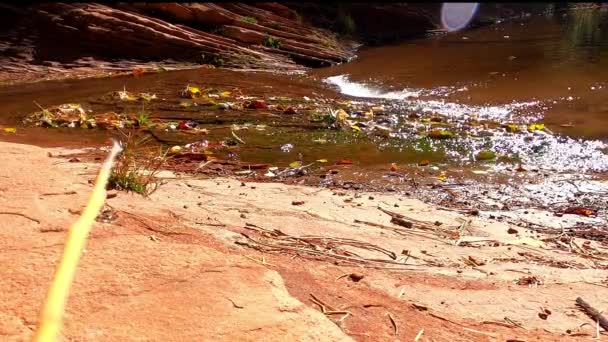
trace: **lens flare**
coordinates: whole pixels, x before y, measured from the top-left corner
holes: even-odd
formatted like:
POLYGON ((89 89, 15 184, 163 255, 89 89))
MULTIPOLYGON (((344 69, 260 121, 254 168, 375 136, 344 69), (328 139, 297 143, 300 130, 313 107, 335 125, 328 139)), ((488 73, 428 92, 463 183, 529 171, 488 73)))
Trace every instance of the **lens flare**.
POLYGON ((443 3, 441 11, 441 19, 443 27, 448 31, 456 31, 462 29, 467 26, 474 16, 478 9, 480 3, 443 3))

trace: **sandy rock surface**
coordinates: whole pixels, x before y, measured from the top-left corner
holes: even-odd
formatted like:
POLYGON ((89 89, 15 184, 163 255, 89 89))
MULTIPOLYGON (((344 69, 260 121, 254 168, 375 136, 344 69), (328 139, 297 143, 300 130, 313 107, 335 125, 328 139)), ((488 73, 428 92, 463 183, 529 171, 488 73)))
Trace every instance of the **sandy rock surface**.
MULTIPOLYGON (((243 183, 236 179, 196 179, 167 173, 166 183, 149 198, 119 192, 117 196, 107 200, 104 222, 95 223, 80 264, 68 304, 63 335, 65 340, 110 341, 145 340, 180 341, 291 340, 314 341, 411 341, 420 334, 418 341, 587 340, 595 335, 595 323, 575 307, 575 299, 580 296, 600 310, 608 308, 606 262, 542 246, 521 245, 522 239, 542 240, 544 236, 518 227, 517 234, 508 234, 509 225, 435 209, 419 201, 388 194, 372 194, 276 184, 243 183), (303 244, 295 249, 268 248, 278 244, 315 236, 316 247, 303 244), (415 225, 408 229, 391 223, 391 217, 377 207, 403 215, 415 225), (538 313, 549 313, 545 320, 538 313)), ((0 143, 0 208, 1 228, 0 340, 25 341, 33 335, 44 295, 63 247, 66 230, 86 205, 99 164, 68 163, 69 149, 44 149, 27 145, 0 143)))

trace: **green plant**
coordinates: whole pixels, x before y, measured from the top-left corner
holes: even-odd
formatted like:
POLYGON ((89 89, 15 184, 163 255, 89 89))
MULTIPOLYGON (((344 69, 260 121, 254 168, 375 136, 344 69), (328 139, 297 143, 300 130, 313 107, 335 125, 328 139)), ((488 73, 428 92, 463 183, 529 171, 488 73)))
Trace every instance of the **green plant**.
POLYGON ((142 127, 148 125, 150 121, 149 118, 149 114, 148 114, 144 112, 140 112, 136 118, 138 126, 142 127))
POLYGON ((158 152, 152 151, 144 146, 149 139, 149 135, 141 138, 136 138, 133 132, 120 131, 123 151, 117 159, 110 175, 107 188, 134 192, 147 196, 153 193, 161 183, 156 176, 167 159, 167 151, 163 152, 161 147, 158 152))
POLYGON ((216 56, 215 56, 212 62, 212 66, 213 65, 217 67, 221 67, 225 66, 225 60, 223 58, 216 56))
POLYGON ((142 109, 138 114, 136 119, 137 123, 137 125, 141 127, 148 126, 148 125, 150 122, 150 117, 148 113, 146 113, 144 103, 142 103, 142 109))
POLYGON ((263 44, 265 46, 273 48, 279 49, 281 45, 281 41, 278 39, 271 36, 267 36, 264 41, 263 44))
POLYGON ((257 24, 257 19, 253 17, 249 16, 245 16, 244 18, 243 16, 241 20, 246 23, 253 24, 257 24))
POLYGON ((226 62, 220 55, 213 54, 211 55, 207 55, 203 54, 202 56, 201 54, 201 63, 204 64, 212 65, 216 67, 221 67, 225 66, 226 62))
POLYGON ((336 19, 337 28, 340 32, 345 34, 349 34, 349 35, 354 33, 356 29, 356 26, 354 21, 350 14, 340 11, 336 19))
POLYGON ((320 45, 326 48, 331 48, 333 44, 327 39, 322 39, 320 43, 320 45))

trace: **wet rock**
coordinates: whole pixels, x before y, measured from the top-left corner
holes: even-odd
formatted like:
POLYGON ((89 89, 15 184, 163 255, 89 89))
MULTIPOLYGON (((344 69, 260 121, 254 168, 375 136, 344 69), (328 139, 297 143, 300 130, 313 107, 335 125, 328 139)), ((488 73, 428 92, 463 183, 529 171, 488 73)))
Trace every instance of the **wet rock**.
POLYGON ((407 228, 413 228, 413 223, 404 219, 396 217, 392 217, 390 222, 397 225, 407 228))
POLYGON ((363 274, 357 273, 351 273, 348 278, 352 281, 355 282, 359 282, 361 280, 365 277, 363 274))
POLYGON ((283 112, 285 114, 297 114, 297 113, 296 109, 292 106, 290 106, 286 108, 283 112))

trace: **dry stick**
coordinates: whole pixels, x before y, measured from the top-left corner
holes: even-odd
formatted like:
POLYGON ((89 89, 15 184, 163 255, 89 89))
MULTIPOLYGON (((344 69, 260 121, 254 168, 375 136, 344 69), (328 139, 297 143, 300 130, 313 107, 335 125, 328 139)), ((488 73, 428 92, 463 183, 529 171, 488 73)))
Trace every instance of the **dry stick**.
POLYGON ((591 318, 595 321, 599 323, 599 324, 604 330, 608 331, 608 320, 599 312, 580 297, 579 296, 576 300, 577 305, 591 318))
POLYGON ((20 216, 26 218, 39 224, 41 223, 41 221, 37 219, 31 217, 25 214, 17 212, 15 212, 1 211, 0 214, 7 215, 11 215, 20 216))
POLYGON ((414 340, 414 342, 416 342, 420 339, 424 332, 424 328, 423 330, 422 328, 416 336, 414 340))
MULTIPOLYGON (((248 223, 245 228, 255 230, 259 230, 265 238, 286 242, 291 244, 278 244, 266 243, 253 239, 248 234, 240 233, 256 246, 246 242, 235 242, 238 244, 261 250, 260 246, 265 247, 271 251, 289 250, 339 259, 357 263, 379 263, 397 265, 405 265, 403 263, 392 260, 376 260, 363 258, 352 253, 348 256, 318 251, 318 246, 302 238, 292 237, 278 230, 271 231, 248 223), (309 249, 301 247, 302 242, 309 249), (292 246, 295 242, 296 246, 292 246)), ((322 240, 327 241, 348 244, 366 249, 376 250, 380 247, 355 240, 323 237, 322 240)), ((419 269, 406 268, 384 267, 395 270, 410 270, 414 271, 419 269)), ((384 268, 380 266, 371 266, 375 268, 384 268)), ((329 244, 324 247, 329 249, 329 244)), ((320 237, 311 237, 318 239, 320 237)), ((387 251, 391 254, 393 252, 387 251)))
POLYGON ((155 228, 151 225, 144 221, 149 220, 142 216, 123 210, 115 209, 111 206, 109 204, 105 204, 112 209, 113 209, 118 213, 123 213, 131 216, 140 220, 138 222, 144 225, 146 229, 166 236, 175 235, 191 235, 191 234, 180 232, 175 232, 165 231, 158 229, 155 228))
POLYGON ((396 335, 398 334, 398 328, 395 320, 390 312, 389 311, 388 316, 389 318, 393 328, 395 336, 396 335))
POLYGON ((311 299, 312 297, 311 301, 319 306, 325 315, 340 314, 345 315, 338 321, 343 321, 348 315, 352 315, 354 316, 351 312, 347 311, 345 311, 335 310, 335 308, 323 302, 310 292, 311 299))
MULTIPOLYGON (((378 246, 357 240, 345 238, 339 238, 320 236, 304 236, 298 237, 290 236, 276 229, 272 231, 250 224, 244 228, 250 229, 255 228, 265 233, 266 237, 284 241, 287 240, 295 240, 295 242, 303 242, 311 246, 316 246, 313 242, 318 241, 318 243, 327 241, 340 243, 344 245, 348 245, 359 248, 377 251, 389 256, 391 259, 396 260, 397 258, 396 254, 393 252, 378 246)), ((354 253, 349 252, 350 255, 359 256, 354 253)))
POLYGON ((241 138, 237 136, 235 132, 232 129, 231 133, 232 135, 239 143, 244 144, 246 143, 241 139, 241 138))
POLYGON ((448 319, 444 317, 437 315, 433 313, 429 312, 428 314, 431 316, 450 323, 460 326, 465 330, 481 334, 488 336, 494 336, 497 335, 489 332, 487 332, 481 331, 469 328, 462 324, 448 319))
POLYGON ((388 226, 376 223, 365 221, 355 219, 354 222, 371 226, 385 229, 390 230, 400 235, 414 235, 440 242, 447 245, 451 245, 451 244, 443 240, 430 236, 426 235, 426 233, 418 232, 411 231, 388 226))
POLYGON ((89 232, 106 199, 106 186, 111 170, 113 161, 122 149, 116 140, 111 151, 101 168, 90 199, 83 213, 75 224, 71 226, 64 249, 63 255, 52 282, 43 307, 38 328, 34 337, 34 341, 41 342, 55 342, 62 326, 63 316, 68 295, 78 262, 85 244, 89 232))
MULTIPOLYGON (((353 257, 334 254, 325 253, 286 245, 275 245, 269 244, 254 240, 245 234, 241 234, 251 241, 262 246, 277 249, 285 249, 289 250, 298 251, 311 254, 320 255, 353 262, 366 263, 383 263, 390 264, 403 265, 402 263, 396 262, 392 260, 377 260, 358 258, 353 257)), ((243 244, 248 245, 245 243, 241 243, 237 242, 237 244, 243 244)))
POLYGON ((49 196, 66 195, 73 195, 78 193, 75 191, 67 191, 65 192, 47 193, 43 193, 39 195, 42 196, 49 196))
POLYGON ((266 257, 262 256, 261 260, 258 260, 249 256, 244 256, 247 258, 251 260, 261 264, 263 265, 277 267, 279 266, 269 263, 267 263, 265 258, 266 257))
POLYGON ((417 228, 423 230, 438 231, 443 233, 447 235, 453 235, 457 232, 447 229, 438 227, 431 223, 414 219, 398 213, 392 212, 388 210, 378 207, 379 210, 385 213, 391 217, 391 223, 397 224, 404 227, 409 228, 417 228))
MULTIPOLYGON (((380 261, 363 259, 359 259, 346 256, 332 254, 308 250, 307 249, 291 247, 292 246, 274 246, 265 244, 252 240, 253 242, 265 247, 273 248, 276 250, 290 250, 298 252, 302 252, 310 254, 328 257, 338 259, 349 262, 356 263, 360 263, 369 264, 365 267, 380 269, 398 270, 417 271, 425 271, 425 269, 418 268, 402 267, 397 267, 399 266, 392 267, 384 265, 374 265, 374 263, 383 263, 397 265, 404 265, 396 262, 390 262, 390 260, 384 261, 380 261)), ((238 242, 234 242, 237 244, 244 245, 255 248, 255 246, 252 246, 246 243, 238 242)), ((410 266, 416 266, 415 264, 410 266)))

